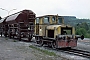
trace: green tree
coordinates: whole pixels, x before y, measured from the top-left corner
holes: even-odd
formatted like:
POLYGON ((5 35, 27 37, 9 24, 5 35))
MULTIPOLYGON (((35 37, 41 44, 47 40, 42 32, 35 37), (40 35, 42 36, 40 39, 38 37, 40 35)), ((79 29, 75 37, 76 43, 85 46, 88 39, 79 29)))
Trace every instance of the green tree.
POLYGON ((76 30, 76 34, 79 35, 84 35, 85 37, 86 32, 87 34, 86 29, 82 28, 80 28, 76 30))
POLYGON ((90 27, 89 30, 86 32, 90 34, 90 27))
POLYGON ((87 23, 85 21, 84 23, 78 24, 77 23, 76 28, 83 28, 87 30, 89 29, 89 27, 87 23))
POLYGON ((86 33, 85 37, 88 38, 90 38, 90 33, 86 33))
POLYGON ((89 25, 85 22, 83 23, 78 23, 75 27, 77 36, 78 35, 84 35, 84 37, 89 37, 90 35, 90 29, 89 25))

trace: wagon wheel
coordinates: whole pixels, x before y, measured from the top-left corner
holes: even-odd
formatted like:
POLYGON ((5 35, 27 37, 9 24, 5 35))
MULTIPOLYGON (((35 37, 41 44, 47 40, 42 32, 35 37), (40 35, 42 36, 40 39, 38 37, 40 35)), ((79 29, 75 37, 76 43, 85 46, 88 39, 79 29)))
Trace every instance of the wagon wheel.
POLYGON ((8 37, 11 38, 11 34, 10 29, 9 27, 8 33, 8 37))
POLYGON ((7 34, 4 34, 5 37, 7 37, 7 34))
POLYGON ((21 40, 21 33, 19 32, 16 33, 18 39, 19 39, 20 42, 21 40))
POLYGON ((9 33, 9 38, 11 38, 11 33, 9 33))
POLYGON ((4 36, 7 37, 7 32, 5 30, 4 36))
POLYGON ((0 32, 1 36, 2 38, 2 32, 0 32))
POLYGON ((21 40, 21 34, 22 33, 18 32, 18 38, 20 42, 21 40))
POLYGON ((21 38, 20 34, 18 38, 19 40, 20 42, 21 40, 21 38))
POLYGON ((16 35, 19 40, 20 42, 21 40, 21 33, 19 29, 19 26, 16 31, 16 35))

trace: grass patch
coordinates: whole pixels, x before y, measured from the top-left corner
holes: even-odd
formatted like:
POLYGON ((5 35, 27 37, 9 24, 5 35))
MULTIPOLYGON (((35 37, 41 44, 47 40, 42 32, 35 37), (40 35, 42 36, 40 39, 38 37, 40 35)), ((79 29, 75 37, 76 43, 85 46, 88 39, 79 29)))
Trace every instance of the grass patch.
POLYGON ((18 42, 15 40, 13 40, 13 42, 18 42))
POLYGON ((8 40, 8 38, 5 39, 8 40))
POLYGON ((58 56, 53 52, 51 52, 47 50, 43 50, 34 46, 30 45, 29 47, 35 49, 44 53, 51 56, 58 56))

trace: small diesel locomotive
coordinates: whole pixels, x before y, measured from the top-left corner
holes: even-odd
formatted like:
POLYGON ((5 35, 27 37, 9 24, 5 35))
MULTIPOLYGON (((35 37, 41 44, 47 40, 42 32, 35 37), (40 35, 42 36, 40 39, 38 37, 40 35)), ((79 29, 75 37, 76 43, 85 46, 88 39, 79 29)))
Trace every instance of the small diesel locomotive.
POLYGON ((63 16, 53 15, 44 15, 46 16, 41 16, 36 18, 35 23, 36 27, 35 25, 35 32, 36 36, 35 34, 36 41, 38 44, 43 45, 51 46, 53 48, 64 48, 71 47, 69 48, 73 47, 76 47, 77 45, 77 41, 80 36, 82 40, 84 37, 85 36, 81 36, 75 35, 75 28, 69 25, 65 25, 64 22, 63 16))

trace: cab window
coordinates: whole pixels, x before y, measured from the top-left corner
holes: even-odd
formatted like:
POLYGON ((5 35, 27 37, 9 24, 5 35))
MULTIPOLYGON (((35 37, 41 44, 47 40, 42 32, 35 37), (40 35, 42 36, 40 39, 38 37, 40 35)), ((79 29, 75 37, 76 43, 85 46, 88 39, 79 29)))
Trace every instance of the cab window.
POLYGON ((39 23, 39 18, 36 18, 36 23, 39 23))
POLYGON ((58 23, 62 23, 62 18, 60 17, 58 17, 58 23))
POLYGON ((49 23, 49 17, 44 17, 44 23, 49 23))
POLYGON ((54 22, 56 18, 55 17, 54 15, 52 18, 52 22, 54 22))

